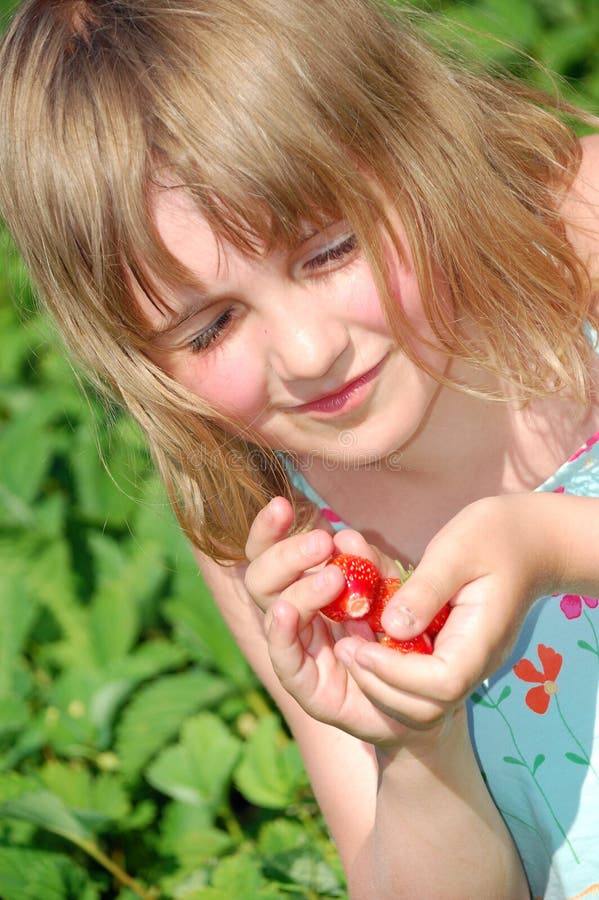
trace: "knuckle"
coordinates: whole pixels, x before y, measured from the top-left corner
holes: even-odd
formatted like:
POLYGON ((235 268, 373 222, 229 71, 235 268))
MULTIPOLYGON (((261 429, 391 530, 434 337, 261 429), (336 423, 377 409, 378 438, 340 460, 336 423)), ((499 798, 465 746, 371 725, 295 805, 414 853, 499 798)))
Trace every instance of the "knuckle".
POLYGON ((469 680, 463 672, 455 671, 447 673, 439 687, 438 694, 440 700, 450 704, 462 700, 469 691, 469 680))

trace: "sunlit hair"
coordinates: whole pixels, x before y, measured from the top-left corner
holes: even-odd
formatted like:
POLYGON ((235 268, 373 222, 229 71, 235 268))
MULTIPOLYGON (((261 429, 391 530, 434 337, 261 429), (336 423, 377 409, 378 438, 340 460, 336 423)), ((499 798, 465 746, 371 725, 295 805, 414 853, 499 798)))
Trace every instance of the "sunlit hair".
MULTIPOLYGON (((98 386, 109 387, 141 423, 183 529, 204 552, 221 560, 241 558, 248 530, 257 510, 275 494, 292 495, 277 455, 172 380, 146 357, 150 335, 131 294, 132 285, 156 299, 164 287, 190 283, 190 276, 159 242, 150 211, 153 186, 183 184, 217 234, 249 254, 298 242, 302 226, 346 219, 356 233, 377 279, 392 330, 410 356, 410 325, 388 286, 383 247, 390 239, 402 253, 387 215, 390 202, 406 233, 431 327, 447 354, 477 364, 511 384, 523 400, 565 389, 582 402, 588 400, 588 349, 582 325, 591 315, 592 285, 565 235, 557 206, 580 165, 580 145, 558 116, 559 104, 505 80, 488 78, 431 49, 410 25, 408 14, 371 0, 25 0, 9 29, 0 53, 0 207, 42 297, 52 312, 72 352, 98 386), (452 296, 452 309, 436 296, 433 283, 440 273, 452 296)), ((313 510, 308 503, 297 502, 297 528, 305 527, 313 510)))

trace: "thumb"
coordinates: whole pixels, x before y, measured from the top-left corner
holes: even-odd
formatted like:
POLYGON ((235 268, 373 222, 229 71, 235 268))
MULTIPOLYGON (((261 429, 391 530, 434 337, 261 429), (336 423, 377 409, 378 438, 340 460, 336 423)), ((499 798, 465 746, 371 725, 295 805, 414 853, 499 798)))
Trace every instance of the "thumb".
POLYGON ((455 559, 456 545, 451 541, 451 548, 442 540, 432 542, 412 574, 391 599, 382 614, 381 623, 386 633, 399 640, 408 639, 424 632, 438 612, 452 599, 462 586, 470 580, 472 574, 466 572, 466 560, 461 552, 459 561, 455 559))

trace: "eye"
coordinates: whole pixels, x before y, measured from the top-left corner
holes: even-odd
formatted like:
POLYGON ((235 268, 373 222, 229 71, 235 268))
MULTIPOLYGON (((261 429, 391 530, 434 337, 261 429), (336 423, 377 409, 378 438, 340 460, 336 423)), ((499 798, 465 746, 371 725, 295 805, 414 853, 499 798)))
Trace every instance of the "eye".
POLYGON ((341 262, 353 254, 354 254, 358 247, 358 243, 356 235, 352 233, 343 237, 322 250, 303 264, 304 270, 313 271, 319 269, 323 269, 334 268, 337 263, 341 262))
POLYGON ((190 341, 189 346, 193 354, 207 350, 221 335, 228 327, 233 317, 233 311, 229 309, 223 312, 219 317, 206 328, 201 331, 190 341))

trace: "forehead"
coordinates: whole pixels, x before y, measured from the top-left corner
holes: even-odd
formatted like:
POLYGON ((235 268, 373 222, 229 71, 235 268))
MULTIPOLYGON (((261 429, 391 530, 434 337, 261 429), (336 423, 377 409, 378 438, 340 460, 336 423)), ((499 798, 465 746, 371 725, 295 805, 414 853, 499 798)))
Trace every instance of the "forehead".
POLYGON ((159 244, 175 261, 179 276, 184 273, 187 277, 175 277, 167 257, 161 258, 159 245, 157 258, 140 259, 141 282, 132 275, 130 285, 133 300, 144 324, 149 327, 151 333, 163 332, 179 317, 193 292, 196 296, 204 289, 203 277, 211 271, 217 274, 220 266, 220 256, 218 243, 212 230, 187 191, 178 187, 159 187, 153 186, 149 193, 149 211, 153 227, 159 239, 159 244))
POLYGON ((218 269, 220 256, 218 243, 213 231, 206 219, 199 210, 188 192, 182 187, 167 187, 154 190, 151 195, 150 206, 152 218, 160 239, 170 254, 192 274, 201 277, 198 266, 218 269))

